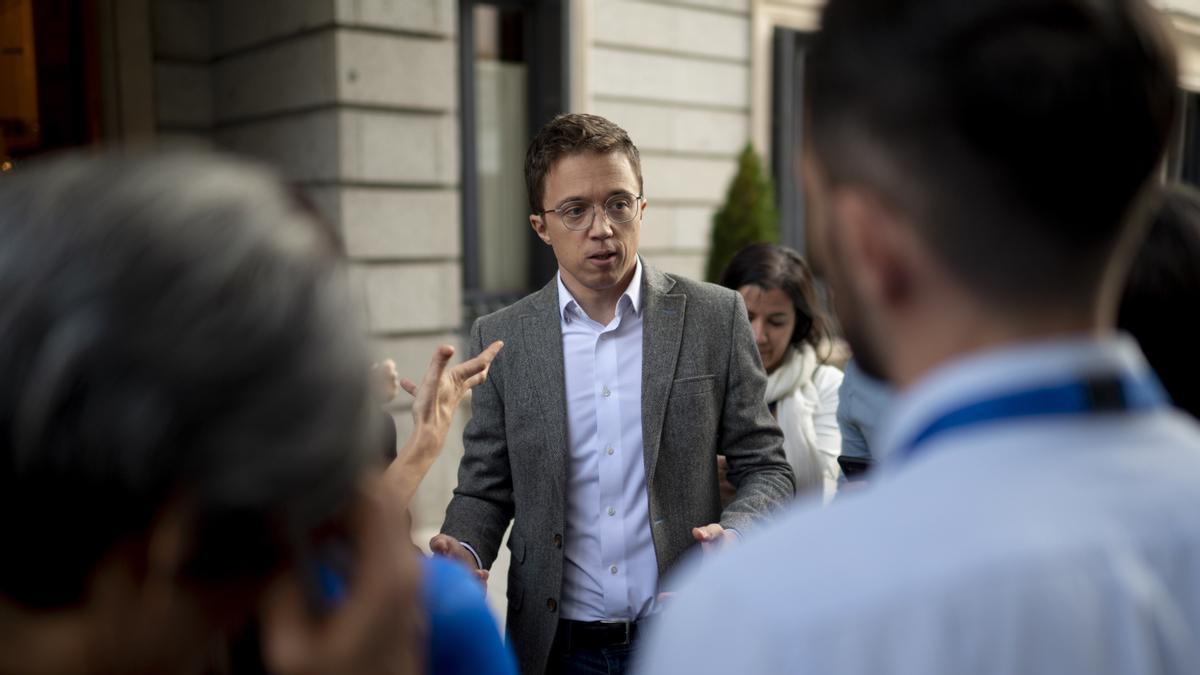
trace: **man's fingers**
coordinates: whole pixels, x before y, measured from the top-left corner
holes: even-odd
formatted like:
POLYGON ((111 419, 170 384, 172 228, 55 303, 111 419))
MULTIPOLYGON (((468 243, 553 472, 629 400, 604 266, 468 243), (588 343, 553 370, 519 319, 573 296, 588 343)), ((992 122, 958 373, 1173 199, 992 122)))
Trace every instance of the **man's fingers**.
POLYGON ((460 364, 453 369, 453 373, 466 388, 470 388, 482 382, 486 375, 488 369, 503 346, 502 341, 495 341, 473 358, 460 364), (482 373, 484 378, 474 379, 482 373))
POLYGON ((441 377, 449 361, 455 353, 455 348, 447 344, 443 344, 436 349, 428 367, 425 376, 425 381, 435 381, 441 377))
POLYGON ((692 532, 693 536, 697 541, 704 542, 711 542, 719 539, 723 536, 724 529, 721 525, 714 523, 699 527, 693 528, 692 532))
POLYGON ((479 570, 478 566, 474 557, 458 540, 448 535, 443 534, 439 534, 430 540, 430 548, 435 554, 454 559, 463 563, 473 570, 479 570))
POLYGON ((406 378, 400 380, 399 385, 402 388, 409 394, 415 396, 417 391, 417 387, 416 383, 411 380, 406 378))
POLYGON ((454 539, 446 535, 438 534, 431 539, 429 544, 431 551, 437 554, 445 556, 451 556, 452 546, 457 543, 454 539))
POLYGON ((488 369, 484 369, 484 370, 470 377, 463 382, 463 387, 465 391, 471 389, 485 381, 488 373, 488 369))
POLYGON ((482 357, 486 357, 487 362, 490 364, 505 344, 501 341, 497 340, 492 343, 477 356, 477 358, 482 357))

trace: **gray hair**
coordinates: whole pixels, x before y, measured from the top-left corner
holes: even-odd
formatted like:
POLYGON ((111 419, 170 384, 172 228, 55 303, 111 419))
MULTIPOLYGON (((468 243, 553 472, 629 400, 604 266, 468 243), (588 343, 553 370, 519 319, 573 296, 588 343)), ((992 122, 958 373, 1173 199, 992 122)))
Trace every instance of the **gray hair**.
POLYGON ((260 168, 217 156, 102 154, 28 165, 0 181, 0 499, 0 534, 8 551, 0 559, 0 593, 29 606, 56 606, 81 600, 90 570, 117 541, 143 533, 167 504, 181 502, 188 514, 192 546, 186 572, 192 580, 261 579, 289 557, 290 542, 339 515, 349 501, 373 448, 364 346, 328 235, 298 211, 274 176, 260 168))

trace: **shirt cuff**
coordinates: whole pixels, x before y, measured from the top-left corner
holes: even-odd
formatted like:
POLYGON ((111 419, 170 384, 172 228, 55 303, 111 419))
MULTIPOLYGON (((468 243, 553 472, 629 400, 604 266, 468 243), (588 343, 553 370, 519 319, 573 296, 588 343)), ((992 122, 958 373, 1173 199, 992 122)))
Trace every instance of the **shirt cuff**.
POLYGON ((483 568, 480 557, 476 551, 468 543, 460 541, 458 543, 469 551, 475 559, 478 569, 482 570, 483 568))

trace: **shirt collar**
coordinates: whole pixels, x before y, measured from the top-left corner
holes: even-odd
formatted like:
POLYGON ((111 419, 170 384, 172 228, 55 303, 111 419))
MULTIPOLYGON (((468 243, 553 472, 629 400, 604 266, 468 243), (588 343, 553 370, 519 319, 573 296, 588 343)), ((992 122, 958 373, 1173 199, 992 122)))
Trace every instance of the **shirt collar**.
POLYGON ((1105 336, 1076 336, 1024 344, 980 353, 940 366, 904 391, 895 401, 882 420, 877 444, 872 448, 886 464, 893 464, 894 450, 947 410, 980 399, 1033 386, 1052 384, 1091 375, 1122 373, 1144 373, 1149 367, 1135 340, 1124 333, 1105 336))
MULTIPOLYGON (((634 274, 618 302, 617 313, 619 317, 621 310, 622 299, 627 297, 635 315, 639 315, 641 311, 642 283, 642 263, 639 255, 636 260, 634 274)), ((558 287, 558 301, 561 320, 566 323, 570 323, 574 311, 582 312, 581 308, 562 280, 561 270, 555 274, 558 287)))

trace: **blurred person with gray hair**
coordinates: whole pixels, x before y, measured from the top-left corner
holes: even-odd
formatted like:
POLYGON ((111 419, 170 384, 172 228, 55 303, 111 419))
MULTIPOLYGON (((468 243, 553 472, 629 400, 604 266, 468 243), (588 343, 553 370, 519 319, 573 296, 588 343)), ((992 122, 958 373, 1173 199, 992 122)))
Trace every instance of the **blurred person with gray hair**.
MULTIPOLYGON (((422 573, 399 527, 401 504, 379 473, 365 352, 331 233, 298 211, 274 176, 259 168, 216 156, 130 155, 61 158, 0 178, 0 446, 0 673, 108 672, 191 673, 218 666, 221 642, 256 616, 261 630, 263 664, 274 673, 417 673, 425 657, 419 595, 422 573)), ((438 354, 416 397, 437 431, 467 387, 446 378, 445 360, 438 354)))
POLYGON ((883 374, 899 394, 878 435, 881 462, 868 485, 821 511, 795 511, 742 547, 694 572, 648 636, 643 670, 649 673, 997 674, 1192 675, 1200 667, 1200 425, 1172 407, 1135 341, 1116 332, 1117 301, 1146 220, 1148 200, 1173 123, 1177 98, 1175 56, 1153 9, 1138 0, 829 0, 805 63, 806 148, 802 161, 812 208, 812 248, 855 356, 866 370, 883 374))

